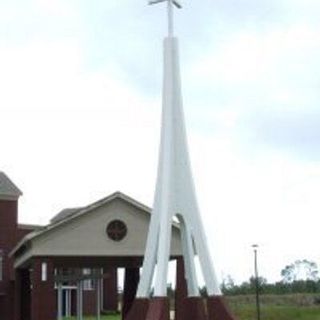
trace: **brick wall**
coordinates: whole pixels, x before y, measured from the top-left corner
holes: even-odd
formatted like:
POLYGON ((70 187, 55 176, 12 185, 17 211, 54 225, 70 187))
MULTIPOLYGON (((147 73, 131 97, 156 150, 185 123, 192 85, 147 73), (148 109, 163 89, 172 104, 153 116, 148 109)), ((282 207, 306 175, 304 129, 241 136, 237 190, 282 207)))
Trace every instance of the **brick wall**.
POLYGON ((86 290, 84 291, 83 292, 83 314, 86 315, 95 315, 96 313, 96 290, 86 290))
POLYGON ((37 258, 33 258, 32 270, 31 275, 31 283, 32 287, 31 292, 31 320, 56 320, 56 292, 54 288, 54 270, 53 265, 50 259, 37 258), (47 263, 47 280, 42 282, 41 275, 41 266, 43 262, 47 263))
POLYGON ((17 201, 0 200, 0 250, 2 250, 3 258, 3 279, 0 283, 0 295, 2 295, 1 299, 0 308, 1 320, 12 320, 13 318, 13 289, 12 291, 14 277, 13 266, 13 260, 7 256, 16 244, 17 216, 17 201))

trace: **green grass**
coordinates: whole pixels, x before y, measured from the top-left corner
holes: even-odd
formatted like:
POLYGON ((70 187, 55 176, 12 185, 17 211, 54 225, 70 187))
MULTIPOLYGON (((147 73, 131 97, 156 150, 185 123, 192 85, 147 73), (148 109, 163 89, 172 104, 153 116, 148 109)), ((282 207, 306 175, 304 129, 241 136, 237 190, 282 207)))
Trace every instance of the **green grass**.
MULTIPOLYGON (((320 320, 320 307, 307 307, 285 306, 261 306, 261 320, 320 320)), ((254 305, 250 304, 246 305, 242 305, 238 304, 237 306, 232 306, 233 313, 237 318, 239 320, 256 320, 256 310, 254 305)), ((102 316, 100 320, 119 320, 122 318, 118 315, 110 315, 106 316, 102 316)), ((84 320, 96 320, 96 317, 85 317, 84 320)), ((77 318, 64 318, 64 320, 74 320, 77 318)))
MULTIPOLYGON (((320 301, 320 295, 290 294, 292 295, 265 295, 261 296, 261 320, 320 320, 320 305, 315 305, 316 301, 320 301)), ((238 320, 256 320, 255 296, 246 295, 244 296, 231 296, 226 297, 231 310, 238 320)), ((101 316, 101 320, 121 320, 121 316, 117 314, 113 315, 101 316)), ((96 320, 96 317, 85 317, 84 320, 96 320)), ((64 318, 64 320, 76 320, 75 316, 70 318, 64 318)))
MULTIPOLYGON (((290 294, 286 295, 261 295, 261 320, 320 320, 320 305, 316 305, 315 302, 319 300, 319 296, 312 294, 290 294)), ((238 319, 239 320, 256 320, 255 295, 244 295, 242 296, 227 296, 226 298, 231 309, 238 319)))
MULTIPOLYGON (((120 320, 121 318, 121 316, 119 315, 108 315, 106 316, 101 316, 101 320, 120 320)), ((96 320, 96 317, 84 317, 84 320, 96 320)), ((63 320, 76 320, 76 317, 69 317, 67 318, 63 318, 63 320)))
MULTIPOLYGON (((270 305, 268 306, 261 306, 261 319, 264 320, 320 320, 320 307, 308 307, 286 306, 280 306, 270 305)), ((231 307, 232 310, 239 320, 256 320, 256 310, 254 305, 250 304, 251 305, 239 305, 231 307)))

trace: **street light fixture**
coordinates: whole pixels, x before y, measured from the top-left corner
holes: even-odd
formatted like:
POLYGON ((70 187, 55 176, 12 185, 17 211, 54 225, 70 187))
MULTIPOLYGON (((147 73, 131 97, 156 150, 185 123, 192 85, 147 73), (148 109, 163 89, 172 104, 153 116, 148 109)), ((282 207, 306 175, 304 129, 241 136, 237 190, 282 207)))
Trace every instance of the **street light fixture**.
POLYGON ((259 245, 255 244, 251 246, 254 250, 254 261, 255 279, 255 286, 256 302, 257 320, 260 320, 260 308, 259 283, 258 267, 257 254, 258 246, 259 245))

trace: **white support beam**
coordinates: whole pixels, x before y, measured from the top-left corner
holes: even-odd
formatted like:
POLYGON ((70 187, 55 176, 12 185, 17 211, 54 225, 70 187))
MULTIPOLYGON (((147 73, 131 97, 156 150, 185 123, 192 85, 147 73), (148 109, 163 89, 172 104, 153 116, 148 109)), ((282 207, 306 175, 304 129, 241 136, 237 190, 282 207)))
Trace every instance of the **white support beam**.
POLYGON ((194 263, 195 251, 198 254, 204 277, 206 287, 210 296, 221 295, 210 254, 200 214, 195 191, 189 156, 183 108, 179 61, 178 40, 173 34, 173 7, 182 7, 177 0, 150 0, 150 4, 155 4, 167 1, 168 23, 168 36, 164 41, 164 60, 163 83, 162 112, 161 137, 155 197, 154 202, 142 271, 137 293, 137 298, 149 298, 150 296, 153 275, 154 275, 154 297, 165 297, 167 293, 167 278, 171 238, 172 218, 177 215, 183 223, 181 230, 182 234, 182 244, 188 288, 188 296, 199 296, 199 290, 194 263))
POLYGON ((62 320, 63 318, 63 312, 62 308, 63 304, 63 293, 62 284, 63 283, 59 282, 57 288, 57 318, 58 320, 62 320))
POLYGON ((101 281, 100 279, 96 279, 95 283, 96 287, 96 319, 99 320, 101 319, 101 281))
POLYGON ((83 320, 83 283, 81 280, 77 282, 77 320, 83 320))

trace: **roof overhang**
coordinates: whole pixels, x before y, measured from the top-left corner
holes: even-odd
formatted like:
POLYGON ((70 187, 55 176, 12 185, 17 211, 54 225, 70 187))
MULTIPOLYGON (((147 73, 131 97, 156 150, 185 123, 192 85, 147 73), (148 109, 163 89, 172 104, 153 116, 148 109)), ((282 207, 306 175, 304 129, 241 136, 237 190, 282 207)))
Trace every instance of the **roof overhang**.
MULTIPOLYGON (((69 223, 74 223, 74 221, 84 216, 90 212, 99 209, 115 200, 119 199, 128 204, 136 210, 150 216, 151 212, 150 208, 128 196, 120 192, 116 192, 79 210, 75 213, 63 219, 36 230, 26 235, 13 249, 10 253, 10 257, 14 257, 14 264, 15 268, 27 266, 31 258, 38 255, 38 251, 34 249, 34 245, 41 241, 53 232, 60 232, 58 228, 69 228, 69 223)), ((48 256, 48 254, 52 257, 64 255, 61 251, 55 249, 50 253, 46 252, 44 256, 48 256)), ((79 251, 75 250, 75 252, 69 252, 66 256, 75 257, 79 255, 79 251)), ((85 252, 87 257, 93 256, 97 256, 97 253, 92 253, 89 251, 85 252)), ((173 229, 177 229, 178 233, 180 228, 178 223, 174 223, 173 229)), ((137 255, 137 251, 127 252, 128 256, 132 255, 133 256, 137 255)), ((99 251, 98 256, 108 256, 108 253, 101 254, 99 251)), ((144 255, 144 251, 138 254, 140 256, 144 255)), ((174 255, 180 255, 176 250, 174 255)), ((83 219, 88 219, 84 217, 83 219)))

